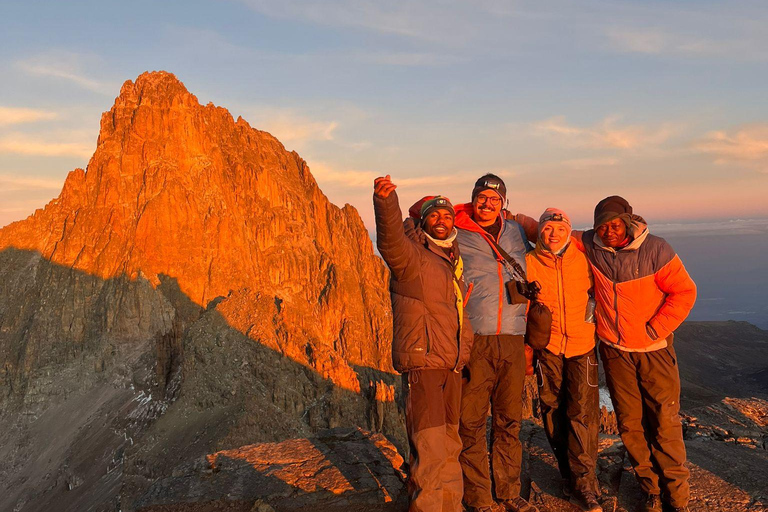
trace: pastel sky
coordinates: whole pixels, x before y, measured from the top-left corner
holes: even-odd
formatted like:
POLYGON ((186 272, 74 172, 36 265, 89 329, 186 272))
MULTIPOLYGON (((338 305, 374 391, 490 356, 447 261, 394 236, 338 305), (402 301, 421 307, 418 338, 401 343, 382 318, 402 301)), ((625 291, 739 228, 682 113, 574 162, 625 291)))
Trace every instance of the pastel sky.
POLYGON ((272 133, 307 160, 319 184, 335 204, 352 203, 372 228, 372 178, 391 173, 405 207, 421 195, 443 193, 456 202, 468 201, 473 180, 485 172, 495 172, 507 180, 511 209, 537 216, 547 206, 564 208, 580 226, 590 223, 593 205, 606 195, 623 194, 648 221, 667 222, 768 217, 768 3, 761 1, 506 1, 388 0, 56 1, 2 0, 0 16, 0 226, 25 217, 57 195, 68 171, 85 166, 95 148, 100 113, 110 108, 122 82, 150 69, 173 71, 203 103, 212 102, 272 133))

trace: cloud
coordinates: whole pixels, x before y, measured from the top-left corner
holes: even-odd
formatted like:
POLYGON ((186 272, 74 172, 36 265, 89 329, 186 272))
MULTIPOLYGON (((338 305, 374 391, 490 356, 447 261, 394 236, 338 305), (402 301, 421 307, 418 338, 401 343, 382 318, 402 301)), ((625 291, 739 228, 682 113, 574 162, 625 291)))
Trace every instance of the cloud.
POLYGON ((63 179, 41 178, 30 178, 11 175, 0 175, 0 188, 5 192, 14 192, 34 190, 60 190, 63 185, 63 179))
POLYGON ((0 106, 0 126, 5 126, 26 123, 30 123, 38 121, 55 119, 58 115, 56 112, 35 109, 6 107, 0 106))
POLYGON ((251 9, 269 17, 335 28, 345 28, 407 38, 412 43, 422 43, 460 50, 472 49, 483 52, 492 44, 497 56, 504 53, 559 44, 567 51, 586 46, 603 51, 687 57, 750 60, 768 60, 768 32, 764 30, 768 12, 761 4, 753 2, 739 2, 703 9, 694 3, 605 2, 598 0, 586 0, 577 3, 558 0, 547 2, 517 2, 494 0, 479 0, 472 2, 449 2, 442 0, 425 0, 417 2, 406 0, 328 0, 321 2, 314 0, 238 0, 251 9))
POLYGON ((611 50, 668 57, 707 58, 735 60, 768 60, 768 34, 764 29, 768 16, 768 11, 760 4, 748 2, 733 2, 720 8, 702 9, 693 4, 671 3, 663 7, 658 4, 638 2, 634 4, 617 5, 601 15, 597 22, 611 50))
POLYGON ((334 141, 335 132, 339 125, 337 121, 316 120, 299 113, 292 109, 287 109, 267 107, 253 108, 253 114, 248 117, 253 120, 252 125, 273 135, 279 140, 284 143, 302 144, 309 141, 334 141))
POLYGON ((584 158, 567 160, 560 162, 561 166, 574 170, 581 170, 599 167, 612 167, 618 165, 620 161, 616 158, 604 157, 605 158, 598 157, 593 158, 584 158))
POLYGON ((323 183, 330 183, 341 184, 349 188, 372 188, 374 179, 383 174, 379 172, 360 170, 339 170, 330 165, 318 162, 314 162, 310 167, 310 171, 317 181, 323 183))
POLYGON ((696 150, 713 156, 715 164, 741 164, 768 173, 768 124, 754 124, 743 126, 730 133, 723 131, 714 131, 707 134, 700 140, 694 144, 696 150))
POLYGON ((658 29, 626 28, 611 27, 605 32, 611 45, 618 49, 629 52, 651 55, 667 55, 697 57, 735 58, 752 58, 761 59, 768 56, 762 44, 754 47, 756 41, 749 39, 710 39, 671 32, 658 29))
POLYGON ((91 78, 82 69, 86 63, 95 65, 98 58, 91 56, 56 50, 17 61, 16 65, 24 71, 32 75, 57 78, 71 82, 83 88, 100 94, 113 95, 120 85, 101 81, 91 78))
POLYGON ((330 164, 315 162, 309 166, 312 173, 318 182, 340 184, 348 188, 359 189, 363 188, 372 190, 374 179, 387 174, 392 174, 392 178, 396 185, 405 189, 419 188, 442 185, 459 186, 474 182, 477 177, 489 172, 505 178, 511 178, 517 174, 513 171, 506 169, 494 169, 477 171, 460 171, 438 175, 430 175, 407 177, 401 177, 389 171, 348 170, 341 170, 330 164))
POLYGON ((324 26, 343 27, 369 30, 380 33, 404 36, 412 39, 447 44, 459 43, 482 34, 482 20, 494 20, 490 12, 482 6, 483 2, 450 4, 439 0, 428 0, 417 2, 406 0, 394 0, 386 2, 375 0, 331 0, 320 2, 309 0, 284 0, 277 2, 266 0, 239 0, 252 9, 270 17, 283 19, 298 20, 324 26))
POLYGON ((93 145, 81 142, 65 142, 41 140, 30 138, 26 136, 16 134, 12 134, 0 138, 0 154, 15 154, 41 156, 68 156, 88 158, 92 155, 95 149, 93 145))
POLYGON ((628 150, 633 150, 649 146, 657 146, 667 141, 678 132, 679 128, 671 124, 664 124, 654 129, 641 125, 631 125, 619 126, 617 117, 608 117, 593 127, 579 127, 568 124, 564 116, 557 116, 532 124, 533 133, 540 136, 548 136, 556 138, 572 147, 579 148, 602 149, 606 148, 628 150))

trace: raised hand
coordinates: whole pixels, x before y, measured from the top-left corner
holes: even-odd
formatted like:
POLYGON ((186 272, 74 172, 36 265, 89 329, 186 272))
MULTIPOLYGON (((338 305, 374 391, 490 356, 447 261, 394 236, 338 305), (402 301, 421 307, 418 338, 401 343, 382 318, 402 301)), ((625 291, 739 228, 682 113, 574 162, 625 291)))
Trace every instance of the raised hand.
POLYGON ((385 177, 379 177, 374 180, 374 196, 381 198, 387 198, 398 186, 392 183, 390 175, 386 175, 385 177))

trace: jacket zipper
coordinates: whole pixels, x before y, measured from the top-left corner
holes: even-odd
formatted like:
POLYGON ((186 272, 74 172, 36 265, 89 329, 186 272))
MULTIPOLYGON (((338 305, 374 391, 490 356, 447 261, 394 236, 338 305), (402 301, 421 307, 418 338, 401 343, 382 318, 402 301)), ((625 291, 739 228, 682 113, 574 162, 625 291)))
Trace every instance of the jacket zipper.
MULTIPOLYGON (((619 329, 619 316, 618 299, 617 284, 616 280, 617 278, 617 274, 614 270, 613 282, 614 300, 615 326, 617 334, 617 344, 621 344, 621 335, 619 329)), ((613 268, 616 269, 616 265, 617 253, 613 250, 613 268)))
POLYGON ((561 354, 565 354, 567 343, 567 330, 565 316, 565 303, 564 284, 562 278, 562 258, 555 256, 555 263, 558 286, 558 297, 560 304, 560 315, 561 333, 562 337, 561 342, 561 354))
MULTIPOLYGON (((457 337, 457 356, 453 371, 458 373, 458 369, 461 358, 461 344, 463 329, 463 309, 468 298, 468 292, 463 298, 458 296, 457 297, 457 312, 459 323, 459 329, 457 337)), ((452 278, 456 279, 455 265, 458 265, 458 259, 451 268, 452 278)), ((461 287, 456 288, 461 295, 461 287)), ((471 292, 471 285, 467 291, 471 292)))
POLYGON ((499 303, 497 321, 497 335, 499 335, 501 331, 502 325, 503 301, 504 287, 502 270, 502 266, 501 262, 497 260, 499 283, 499 303))

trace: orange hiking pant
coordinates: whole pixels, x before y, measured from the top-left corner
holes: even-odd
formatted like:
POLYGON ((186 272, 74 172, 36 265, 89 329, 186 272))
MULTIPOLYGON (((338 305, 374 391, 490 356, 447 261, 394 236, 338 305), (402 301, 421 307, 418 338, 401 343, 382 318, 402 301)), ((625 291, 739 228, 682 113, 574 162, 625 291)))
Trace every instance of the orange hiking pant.
POLYGON ((462 447, 458 431, 461 394, 461 374, 447 369, 423 369, 403 373, 403 388, 405 392, 405 403, 406 425, 410 450, 408 488, 410 500, 409 512, 462 512, 461 502, 463 489, 461 469, 458 458, 462 447))

